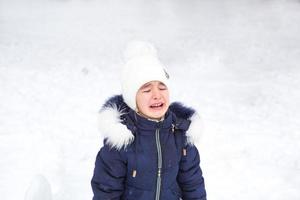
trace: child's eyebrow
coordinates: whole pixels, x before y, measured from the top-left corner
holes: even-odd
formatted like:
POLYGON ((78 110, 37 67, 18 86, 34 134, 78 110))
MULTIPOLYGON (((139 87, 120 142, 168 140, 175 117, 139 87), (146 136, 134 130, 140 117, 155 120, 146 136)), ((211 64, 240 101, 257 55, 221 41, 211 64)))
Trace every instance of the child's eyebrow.
POLYGON ((152 83, 147 83, 145 84, 140 88, 143 89, 150 86, 151 84, 152 83))
POLYGON ((158 87, 167 87, 163 82, 159 82, 158 85, 158 87))

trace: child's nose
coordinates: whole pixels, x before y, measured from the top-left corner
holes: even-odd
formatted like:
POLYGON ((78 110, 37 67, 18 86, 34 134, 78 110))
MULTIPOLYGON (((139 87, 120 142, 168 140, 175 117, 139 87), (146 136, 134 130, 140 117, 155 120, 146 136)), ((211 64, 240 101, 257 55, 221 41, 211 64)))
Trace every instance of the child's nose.
POLYGON ((157 89, 153 89, 153 94, 152 94, 154 99, 159 99, 161 95, 160 94, 160 90, 156 88, 157 89))

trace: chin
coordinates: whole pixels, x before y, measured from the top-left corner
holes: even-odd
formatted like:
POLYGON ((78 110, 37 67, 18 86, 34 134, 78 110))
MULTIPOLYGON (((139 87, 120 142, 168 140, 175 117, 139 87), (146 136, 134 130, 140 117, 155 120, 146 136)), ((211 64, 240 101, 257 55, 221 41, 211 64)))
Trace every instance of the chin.
POLYGON ((150 118, 154 119, 158 119, 158 120, 162 118, 164 115, 158 115, 154 116, 150 116, 150 118))
POLYGON ((167 111, 164 111, 160 112, 155 112, 155 113, 153 112, 149 112, 148 116, 151 118, 156 119, 161 119, 163 116, 164 118, 164 116, 166 112, 167 111))

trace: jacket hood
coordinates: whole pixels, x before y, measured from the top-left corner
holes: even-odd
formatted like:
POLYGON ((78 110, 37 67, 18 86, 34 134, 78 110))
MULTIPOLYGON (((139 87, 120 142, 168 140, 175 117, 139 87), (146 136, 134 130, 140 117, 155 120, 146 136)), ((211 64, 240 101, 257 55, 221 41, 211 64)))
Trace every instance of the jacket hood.
MULTIPOLYGON (((122 95, 117 95, 108 99, 102 107, 98 115, 99 127, 101 134, 105 141, 110 147, 115 148, 119 150, 131 144, 134 140, 134 136, 130 129, 125 124, 124 119, 125 115, 129 113, 131 109, 124 101, 122 95)), ((180 124, 185 124, 180 128, 186 130, 187 144, 193 145, 198 142, 199 142, 201 135, 203 127, 202 120, 193 108, 187 107, 182 104, 178 102, 173 102, 169 107, 169 111, 178 119, 174 125, 176 127, 182 126, 180 124), (189 122, 187 123, 180 123, 182 122, 189 122)))

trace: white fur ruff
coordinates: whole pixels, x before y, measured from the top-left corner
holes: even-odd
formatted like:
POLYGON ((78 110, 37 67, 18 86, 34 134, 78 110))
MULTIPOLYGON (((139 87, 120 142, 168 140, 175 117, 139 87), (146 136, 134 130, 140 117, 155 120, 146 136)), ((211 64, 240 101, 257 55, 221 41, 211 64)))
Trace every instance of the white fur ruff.
POLYGON ((124 147, 125 147, 130 144, 131 144, 134 139, 134 135, 131 132, 125 125, 121 124, 120 117, 122 114, 122 112, 118 110, 116 106, 111 107, 113 108, 108 107, 101 111, 98 117, 100 131, 103 137, 107 139, 107 142, 110 146, 115 148, 119 150, 124 147))
POLYGON ((196 112, 191 118, 191 123, 189 128, 186 133, 187 139, 187 143, 193 145, 194 145, 199 142, 200 142, 202 136, 203 130, 203 122, 199 115, 196 112))

